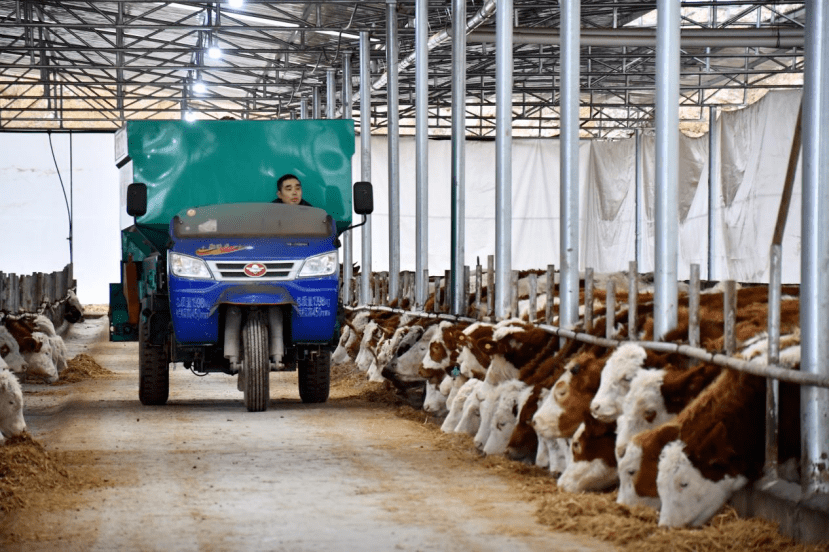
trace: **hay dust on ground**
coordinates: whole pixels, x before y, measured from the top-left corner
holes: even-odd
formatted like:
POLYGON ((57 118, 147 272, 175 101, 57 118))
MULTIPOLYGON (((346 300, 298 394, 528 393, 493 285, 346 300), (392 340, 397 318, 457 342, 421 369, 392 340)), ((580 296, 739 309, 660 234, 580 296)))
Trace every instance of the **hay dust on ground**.
MULTIPOLYGON (((331 398, 341 402, 357 403, 380 410, 391 410, 398 416, 417 422, 430 431, 435 446, 450 453, 459 463, 478 464, 510 480, 526 497, 527 501, 535 503, 538 520, 553 530, 594 537, 616 545, 620 550, 645 551, 827 551, 829 542, 820 544, 798 544, 778 532, 776 524, 759 519, 740 519, 732 508, 726 507, 701 529, 667 529, 658 527, 658 513, 647 507, 630 508, 616 503, 616 492, 573 494, 558 491, 553 477, 546 470, 510 460, 503 456, 481 456, 469 436, 443 433, 440 429, 441 420, 412 407, 397 395, 391 384, 370 382, 353 362, 332 367, 331 398)), ((17 541, 23 536, 36 536, 38 530, 16 514, 25 506, 38 506, 47 510, 69 509, 81 502, 81 491, 115 484, 96 475, 95 460, 89 452, 50 452, 25 433, 0 446, 0 545, 17 541)), ((87 355, 81 354, 71 361, 76 371, 84 378, 106 377, 108 372, 87 355)))
POLYGON ((22 536, 34 536, 39 529, 19 514, 24 508, 31 507, 47 511, 68 509, 80 503, 79 495, 82 491, 111 485, 109 481, 98 476, 94 468, 94 461, 88 452, 81 451, 65 452, 47 451, 42 444, 25 432, 21 435, 10 438, 0 445, 0 548, 5 543, 13 543, 22 536))

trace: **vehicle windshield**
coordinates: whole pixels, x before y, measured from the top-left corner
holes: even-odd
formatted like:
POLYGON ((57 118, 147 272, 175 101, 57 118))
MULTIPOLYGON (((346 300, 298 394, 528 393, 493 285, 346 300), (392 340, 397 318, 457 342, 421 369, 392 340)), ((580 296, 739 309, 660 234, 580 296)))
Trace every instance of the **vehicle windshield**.
POLYGON ((172 223, 174 235, 178 238, 239 237, 256 237, 265 236, 322 238, 334 235, 334 220, 321 208, 273 203, 236 203, 210 205, 188 208, 178 213, 174 218, 172 223))

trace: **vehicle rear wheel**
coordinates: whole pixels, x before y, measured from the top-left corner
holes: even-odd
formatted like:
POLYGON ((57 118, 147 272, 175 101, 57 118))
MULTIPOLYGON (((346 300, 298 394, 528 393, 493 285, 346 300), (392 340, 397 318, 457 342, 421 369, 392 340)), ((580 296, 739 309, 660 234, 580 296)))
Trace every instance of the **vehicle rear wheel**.
POLYGON ((167 402, 169 393, 169 359, 164 347, 151 344, 149 337, 149 319, 139 321, 139 399, 143 405, 163 405, 167 402))
POLYGON ((239 375, 243 380, 244 403, 248 411, 263 411, 267 410, 269 399, 269 356, 267 324, 264 315, 261 311, 252 311, 248 316, 243 328, 242 335, 244 354, 243 372, 245 376, 239 375))
POLYGON ((297 361, 299 390, 300 396, 303 403, 323 403, 327 401, 329 395, 330 379, 331 351, 326 351, 314 352, 302 359, 297 361))

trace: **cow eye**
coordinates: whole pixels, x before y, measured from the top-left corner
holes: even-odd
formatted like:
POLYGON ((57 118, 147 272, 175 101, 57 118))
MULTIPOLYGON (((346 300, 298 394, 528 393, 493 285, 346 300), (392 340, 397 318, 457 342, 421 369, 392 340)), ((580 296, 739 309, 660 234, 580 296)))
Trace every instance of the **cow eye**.
POLYGON ((637 469, 630 469, 627 471, 630 476, 634 476, 637 471, 635 470, 637 469))
POLYGON ((580 453, 582 448, 581 443, 578 441, 574 441, 572 445, 573 451, 576 453, 580 453))
POLYGON ((0 355, 4 356, 4 357, 11 351, 9 346, 8 346, 4 344, 2 348, 0 348, 0 355))

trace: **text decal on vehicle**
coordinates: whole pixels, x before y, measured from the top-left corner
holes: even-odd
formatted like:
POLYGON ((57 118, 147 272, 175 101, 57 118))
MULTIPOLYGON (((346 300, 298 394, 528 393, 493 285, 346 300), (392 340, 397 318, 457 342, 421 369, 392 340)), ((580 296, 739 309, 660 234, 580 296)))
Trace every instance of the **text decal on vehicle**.
POLYGON ((331 309, 331 300, 323 296, 301 296, 296 299, 297 303, 297 309, 301 317, 330 317, 332 314, 331 309))
POLYGON ((205 298, 199 297, 180 296, 176 298, 175 313, 178 318, 189 319, 198 319, 203 320, 209 318, 209 306, 205 298))

